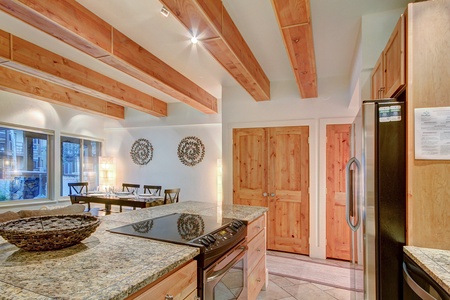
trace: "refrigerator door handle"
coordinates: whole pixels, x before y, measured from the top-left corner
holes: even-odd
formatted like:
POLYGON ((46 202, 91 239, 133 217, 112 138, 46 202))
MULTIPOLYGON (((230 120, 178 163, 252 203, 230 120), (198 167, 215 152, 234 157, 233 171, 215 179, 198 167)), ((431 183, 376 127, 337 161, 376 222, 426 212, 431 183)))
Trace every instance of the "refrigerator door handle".
MULTIPOLYGON (((350 171, 351 166, 354 162, 358 173, 356 178, 359 178, 360 166, 360 162, 355 158, 357 157, 353 157, 347 162, 346 169, 346 191, 347 189, 346 196, 346 220, 351 230, 356 232, 359 229, 361 220, 360 215, 359 202, 358 193, 356 193, 356 200, 357 206, 356 204, 357 219, 356 224, 352 224, 350 217, 351 213, 350 210, 352 206, 351 203, 351 199, 354 197, 351 197, 351 193, 354 193, 353 188, 351 180, 350 171)), ((357 187, 357 191, 359 191, 359 185, 358 183, 357 187)), ((359 184, 359 179, 357 182, 358 182, 359 184)))

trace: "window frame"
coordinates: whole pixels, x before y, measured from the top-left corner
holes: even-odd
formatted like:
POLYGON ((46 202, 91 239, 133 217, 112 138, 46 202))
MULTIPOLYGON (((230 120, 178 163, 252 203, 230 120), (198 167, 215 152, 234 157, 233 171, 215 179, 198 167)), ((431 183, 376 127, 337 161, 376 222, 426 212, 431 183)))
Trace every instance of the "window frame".
POLYGON ((55 131, 51 130, 27 126, 18 125, 4 122, 0 122, 0 127, 9 129, 14 130, 18 130, 24 132, 26 137, 30 137, 34 134, 41 135, 45 135, 47 138, 47 151, 46 155, 47 165, 47 194, 45 198, 25 199, 9 199, 4 201, 0 201, 0 207, 7 206, 19 206, 32 204, 34 203, 47 202, 54 198, 54 171, 53 173, 54 167, 53 158, 55 155, 54 149, 55 131), (26 135, 31 133, 31 136, 26 135))
MULTIPOLYGON (((62 160, 63 153, 63 149, 62 145, 65 139, 76 139, 80 141, 79 168, 80 168, 79 175, 79 181, 88 181, 83 178, 86 169, 85 166, 84 147, 86 141, 99 143, 100 147, 99 152, 97 156, 98 157, 102 156, 104 140, 87 136, 73 134, 69 133, 61 132, 60 135, 59 148, 60 152, 59 163, 60 161, 59 175, 60 173, 59 180, 59 197, 64 198, 69 197, 64 192, 64 184, 63 175, 64 177, 63 170, 64 166, 62 160)), ((97 165, 96 176, 95 181, 96 179, 96 186, 91 186, 88 188, 91 190, 95 188, 99 183, 99 176, 100 176, 98 167, 99 165, 99 161, 97 161, 97 165)))

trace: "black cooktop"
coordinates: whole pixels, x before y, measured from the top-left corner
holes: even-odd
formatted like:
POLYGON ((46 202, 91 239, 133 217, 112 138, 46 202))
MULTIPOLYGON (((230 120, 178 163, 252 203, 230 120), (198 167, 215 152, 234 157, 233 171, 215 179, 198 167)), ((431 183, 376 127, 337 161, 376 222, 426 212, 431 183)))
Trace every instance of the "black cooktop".
POLYGON ((108 230, 111 232, 164 241, 180 244, 190 244, 189 241, 217 230, 231 223, 234 219, 222 218, 218 219, 217 217, 205 216, 183 213, 175 213, 173 214, 146 220, 108 230))

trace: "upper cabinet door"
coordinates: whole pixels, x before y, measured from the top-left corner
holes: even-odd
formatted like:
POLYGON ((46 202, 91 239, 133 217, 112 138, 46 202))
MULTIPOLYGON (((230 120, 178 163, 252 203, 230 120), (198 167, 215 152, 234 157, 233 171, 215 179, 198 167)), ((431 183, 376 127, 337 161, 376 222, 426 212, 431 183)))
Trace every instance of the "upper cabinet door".
POLYGON ((383 97, 384 93, 384 85, 383 80, 384 76, 384 67, 383 60, 384 56, 383 53, 382 53, 376 63, 372 71, 371 76, 371 98, 374 99, 379 99, 383 97))
POLYGON ((384 74, 384 97, 388 98, 396 96, 397 92, 401 90, 405 85, 405 18, 402 14, 395 27, 383 52, 385 73, 384 74))

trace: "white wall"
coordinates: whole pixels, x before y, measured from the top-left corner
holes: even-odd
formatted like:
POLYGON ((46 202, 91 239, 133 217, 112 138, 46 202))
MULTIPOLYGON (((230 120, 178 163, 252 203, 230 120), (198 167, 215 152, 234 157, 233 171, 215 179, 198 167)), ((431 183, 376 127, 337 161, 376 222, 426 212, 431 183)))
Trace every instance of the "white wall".
POLYGON ((221 156, 221 124, 209 124, 205 125, 190 125, 170 126, 127 128, 107 129, 107 139, 106 148, 109 156, 116 157, 116 187, 120 186, 123 182, 155 185, 162 185, 163 189, 172 188, 181 188, 180 197, 180 202, 190 200, 206 202, 216 202, 217 196, 216 179, 217 161, 221 156), (182 139, 189 136, 197 136, 205 146, 205 156, 199 164, 191 167, 181 163, 177 154, 178 145, 182 139), (144 138, 150 141, 153 147, 153 159, 146 165, 138 165, 133 162, 130 155, 131 146, 138 138, 144 138))

